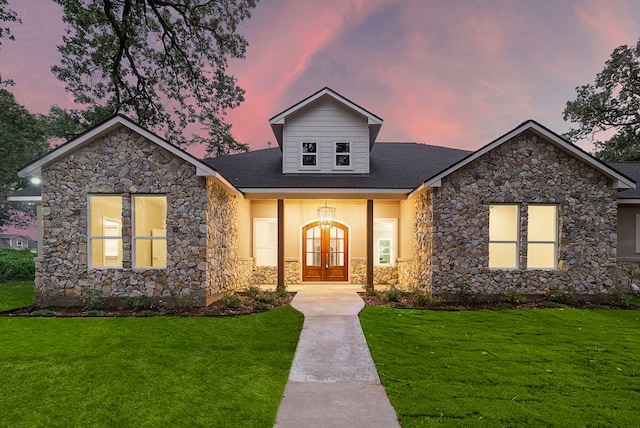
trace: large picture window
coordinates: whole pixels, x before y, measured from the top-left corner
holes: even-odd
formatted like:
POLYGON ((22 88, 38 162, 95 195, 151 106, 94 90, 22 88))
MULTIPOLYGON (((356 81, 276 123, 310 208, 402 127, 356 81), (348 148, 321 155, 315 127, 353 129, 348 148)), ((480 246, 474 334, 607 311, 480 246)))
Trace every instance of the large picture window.
POLYGON ((277 266, 278 257, 277 252, 277 219, 254 219, 254 254, 256 266, 277 266))
POLYGON ((90 266, 95 267, 122 267, 122 200, 121 196, 89 196, 89 238, 90 266))
POLYGON ((396 260, 397 225, 397 219, 374 219, 374 234, 373 238, 374 242, 374 265, 383 266, 387 266, 394 265, 396 260))
POLYGON ((527 269, 555 269, 557 266, 557 235, 558 224, 557 217, 557 206, 553 205, 528 205, 528 212, 527 243, 527 269))
POLYGON ((133 254, 134 266, 139 267, 165 267, 167 255, 166 226, 167 201, 165 196, 133 196, 133 254))
POLYGON ((519 207, 516 205, 490 205, 489 210, 489 268, 504 269, 514 269, 518 268, 519 258, 519 207))

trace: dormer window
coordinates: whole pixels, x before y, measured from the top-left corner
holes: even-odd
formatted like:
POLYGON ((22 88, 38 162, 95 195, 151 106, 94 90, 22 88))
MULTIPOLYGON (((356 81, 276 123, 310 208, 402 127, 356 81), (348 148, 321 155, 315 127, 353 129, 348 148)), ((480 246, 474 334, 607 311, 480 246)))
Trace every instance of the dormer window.
POLYGON ((315 167, 318 165, 317 158, 317 142, 302 142, 301 159, 301 167, 315 167))
POLYGON ((351 159, 351 142, 336 142, 334 148, 334 166, 341 168, 352 168, 351 159))

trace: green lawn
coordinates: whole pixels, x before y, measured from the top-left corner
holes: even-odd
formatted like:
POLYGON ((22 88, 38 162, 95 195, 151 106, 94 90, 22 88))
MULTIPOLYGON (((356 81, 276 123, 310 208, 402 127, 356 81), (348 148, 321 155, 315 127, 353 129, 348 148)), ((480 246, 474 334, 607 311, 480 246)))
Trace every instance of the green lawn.
POLYGON ((175 317, 125 318, 52 318, 0 317, 0 427, 272 427, 284 389, 303 320, 302 314, 287 306, 265 313, 233 318, 175 317))
POLYGON ((31 305, 34 295, 34 285, 33 281, 14 281, 10 282, 0 283, 0 312, 23 307, 31 305))
POLYGON ((406 310, 367 306, 361 314, 362 325, 381 379, 404 427, 425 426, 483 426, 612 427, 637 426, 640 389, 640 311, 555 309, 537 310, 463 311, 458 312, 406 310))

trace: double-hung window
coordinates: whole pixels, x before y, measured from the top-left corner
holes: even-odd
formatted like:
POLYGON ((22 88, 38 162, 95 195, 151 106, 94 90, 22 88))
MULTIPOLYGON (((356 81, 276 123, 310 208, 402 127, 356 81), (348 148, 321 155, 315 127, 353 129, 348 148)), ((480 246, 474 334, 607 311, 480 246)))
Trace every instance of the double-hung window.
POLYGON ((352 168, 351 159, 351 142, 335 142, 334 149, 334 166, 344 168, 352 168))
POLYGON ((134 267, 166 267, 167 251, 166 226, 167 200, 165 196, 133 196, 133 249, 134 267))
POLYGON ((122 267, 122 196, 89 196, 89 254, 90 266, 95 267, 122 267))
POLYGON ((528 205, 528 212, 527 243, 527 269, 553 269, 557 268, 558 216, 558 210, 556 205, 528 205))
POLYGON ((301 167, 316 167, 318 164, 318 146, 317 142, 302 142, 301 149, 301 167))
POLYGON ((277 250, 277 220, 268 218, 256 218, 254 221, 254 246, 255 262, 256 266, 277 266, 278 257, 277 250))
POLYGON ((518 205, 490 205, 489 210, 489 268, 504 269, 514 269, 518 268, 519 262, 519 209, 518 205))

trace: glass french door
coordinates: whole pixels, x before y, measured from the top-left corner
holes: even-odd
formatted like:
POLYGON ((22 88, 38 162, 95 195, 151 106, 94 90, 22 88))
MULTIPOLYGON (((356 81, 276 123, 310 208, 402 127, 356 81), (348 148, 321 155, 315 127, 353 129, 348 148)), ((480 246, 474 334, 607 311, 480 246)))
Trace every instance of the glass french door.
POLYGON ((348 230, 346 226, 336 223, 330 228, 321 228, 317 222, 313 222, 303 227, 302 239, 303 243, 303 281, 348 281, 348 230))

